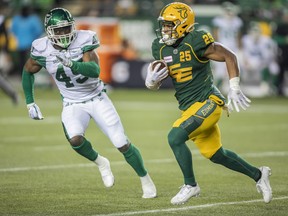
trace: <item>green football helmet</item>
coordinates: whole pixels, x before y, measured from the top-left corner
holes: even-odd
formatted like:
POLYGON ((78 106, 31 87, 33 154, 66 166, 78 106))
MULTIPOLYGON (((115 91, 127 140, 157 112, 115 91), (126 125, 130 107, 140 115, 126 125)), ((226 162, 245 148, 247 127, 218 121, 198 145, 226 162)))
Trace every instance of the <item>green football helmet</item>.
POLYGON ((45 20, 44 23, 46 32, 48 37, 51 41, 52 43, 65 49, 68 48, 72 41, 74 40, 75 36, 75 23, 74 19, 69 11, 63 8, 54 8, 45 16, 45 20))

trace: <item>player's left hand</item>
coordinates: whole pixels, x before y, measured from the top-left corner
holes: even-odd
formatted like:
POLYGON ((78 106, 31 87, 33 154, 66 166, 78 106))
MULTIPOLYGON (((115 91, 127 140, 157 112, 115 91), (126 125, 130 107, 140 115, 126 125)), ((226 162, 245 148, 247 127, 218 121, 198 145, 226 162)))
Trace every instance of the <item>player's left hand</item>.
POLYGON ((66 57, 65 53, 64 52, 60 52, 57 56, 56 54, 56 58, 65 66, 68 67, 72 67, 72 63, 73 64, 70 58, 66 57))
POLYGON ((229 112, 231 112, 235 109, 238 113, 240 111, 239 106, 244 110, 245 110, 250 106, 251 100, 244 95, 239 86, 237 87, 231 87, 231 85, 229 90, 228 97, 228 104, 227 104, 229 112), (234 105, 234 109, 233 107, 234 105))

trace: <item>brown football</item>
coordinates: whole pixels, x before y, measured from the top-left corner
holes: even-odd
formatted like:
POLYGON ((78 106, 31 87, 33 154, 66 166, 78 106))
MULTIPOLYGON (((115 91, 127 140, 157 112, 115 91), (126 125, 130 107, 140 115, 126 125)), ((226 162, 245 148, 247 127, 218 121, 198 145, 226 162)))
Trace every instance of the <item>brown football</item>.
POLYGON ((164 68, 165 67, 167 67, 167 65, 165 61, 163 60, 156 60, 151 63, 152 67, 152 70, 154 70, 155 66, 159 64, 160 63, 161 64, 158 70, 158 71, 164 68))

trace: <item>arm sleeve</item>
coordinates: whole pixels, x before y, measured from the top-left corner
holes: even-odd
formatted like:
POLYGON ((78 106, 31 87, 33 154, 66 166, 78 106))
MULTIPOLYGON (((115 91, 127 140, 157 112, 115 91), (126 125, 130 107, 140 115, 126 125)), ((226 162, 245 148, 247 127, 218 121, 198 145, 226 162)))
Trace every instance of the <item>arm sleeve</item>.
POLYGON ((92 61, 88 62, 80 62, 72 61, 73 63, 71 67, 72 72, 74 75, 79 74, 83 75, 84 76, 94 78, 98 78, 100 73, 100 69, 99 65, 95 62, 92 61))
POLYGON ((22 88, 23 88, 26 101, 26 104, 29 104, 34 102, 34 74, 29 73, 24 69, 23 68, 22 77, 22 88))

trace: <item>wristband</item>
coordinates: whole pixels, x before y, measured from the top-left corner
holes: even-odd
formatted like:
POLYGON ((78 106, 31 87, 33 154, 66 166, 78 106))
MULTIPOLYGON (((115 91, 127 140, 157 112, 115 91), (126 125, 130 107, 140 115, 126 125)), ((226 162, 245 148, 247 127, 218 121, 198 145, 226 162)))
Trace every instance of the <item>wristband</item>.
POLYGON ((240 78, 238 77, 234 77, 229 80, 229 85, 231 89, 239 90, 240 88, 239 84, 240 80, 240 78))
POLYGON ((34 103, 30 103, 25 106, 27 106, 27 110, 28 109, 34 105, 36 103, 32 102, 34 103))

